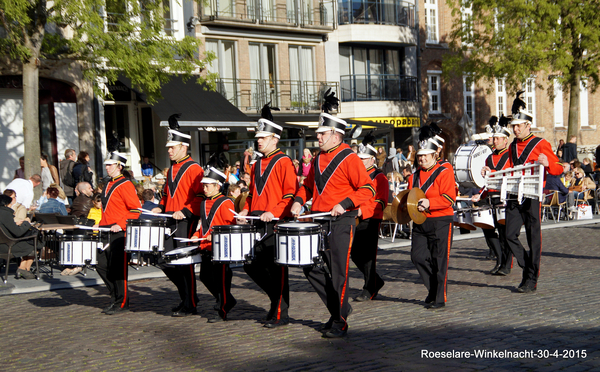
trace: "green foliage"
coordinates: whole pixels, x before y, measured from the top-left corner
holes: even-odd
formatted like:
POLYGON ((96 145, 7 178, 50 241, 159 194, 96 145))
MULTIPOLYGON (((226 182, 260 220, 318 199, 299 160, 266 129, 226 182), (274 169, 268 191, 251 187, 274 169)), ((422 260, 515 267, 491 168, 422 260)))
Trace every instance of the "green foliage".
MULTIPOLYGON (((38 58, 42 61, 64 59, 81 61, 84 67, 84 78, 94 83, 97 94, 103 95, 98 82, 106 79, 110 83, 114 82, 120 74, 126 76, 136 88, 146 93, 148 102, 153 102, 160 98, 160 88, 175 73, 187 76, 202 70, 215 57, 210 54, 202 59, 198 58, 199 41, 191 36, 179 41, 165 34, 165 11, 162 1, 150 0, 132 1, 114 0, 57 0, 50 2, 40 0, 0 0, 0 36, 0 52, 24 63, 31 58, 38 58)), ((215 74, 198 80, 215 89, 215 74)))

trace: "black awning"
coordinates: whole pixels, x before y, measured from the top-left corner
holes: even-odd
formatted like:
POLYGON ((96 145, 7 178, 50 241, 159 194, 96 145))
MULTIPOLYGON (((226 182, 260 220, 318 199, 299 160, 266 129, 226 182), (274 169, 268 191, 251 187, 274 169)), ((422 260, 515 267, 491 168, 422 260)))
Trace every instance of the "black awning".
MULTIPOLYGON (((169 82, 162 86, 161 91, 163 98, 152 106, 153 111, 159 116, 161 126, 168 126, 168 117, 174 114, 182 114, 178 120, 180 127, 208 128, 212 127, 217 128, 238 127, 255 127, 257 123, 249 118, 220 94, 214 91, 205 90, 203 86, 197 83, 193 76, 184 82, 182 76, 174 76, 169 82)), ((120 78, 125 85, 132 86, 128 80, 120 78)))

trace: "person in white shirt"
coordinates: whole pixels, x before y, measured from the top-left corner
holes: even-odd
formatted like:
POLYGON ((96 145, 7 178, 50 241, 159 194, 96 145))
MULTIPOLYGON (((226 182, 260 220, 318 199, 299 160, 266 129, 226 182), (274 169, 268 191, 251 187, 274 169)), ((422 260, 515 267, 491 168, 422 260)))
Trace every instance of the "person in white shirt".
POLYGON ((5 189, 9 189, 17 191, 17 202, 27 208, 30 208, 34 195, 33 189, 38 186, 42 182, 40 174, 33 174, 28 180, 19 178, 12 181, 7 185, 5 189))

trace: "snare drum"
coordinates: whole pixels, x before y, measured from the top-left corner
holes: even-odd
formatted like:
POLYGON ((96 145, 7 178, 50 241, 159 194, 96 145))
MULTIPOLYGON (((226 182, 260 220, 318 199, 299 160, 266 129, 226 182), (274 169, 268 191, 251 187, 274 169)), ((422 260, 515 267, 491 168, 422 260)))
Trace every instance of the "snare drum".
POLYGON ((59 237, 60 247, 60 264, 66 266, 80 266, 88 264, 89 265, 97 265, 97 249, 100 249, 104 246, 97 236, 85 235, 63 235, 59 237))
POLYGON ((152 253, 164 251, 164 244, 166 225, 166 220, 162 219, 145 220, 133 219, 127 220, 126 233, 126 244, 125 251, 129 252, 152 253))
POLYGON ((495 207, 496 218, 498 223, 504 225, 505 225, 506 220, 506 216, 505 214, 506 210, 506 206, 504 205, 499 205, 495 207))
POLYGON ((213 226, 212 239, 212 243, 213 261, 218 262, 244 262, 254 257, 254 245, 257 238, 257 231, 255 226, 249 225, 222 225, 220 226, 213 226))
POLYGON ((489 207, 485 207, 477 208, 472 210, 472 219, 474 225, 483 229, 495 229, 493 214, 493 208, 489 207))
POLYGON ((290 222, 276 225, 274 229, 276 236, 276 246, 275 259, 276 263, 287 266, 307 266, 315 264, 314 259, 318 257, 321 239, 321 225, 316 223, 312 223, 290 222))
POLYGON ((471 210, 469 209, 458 209, 460 210, 455 210, 455 225, 468 230, 476 230, 476 228, 473 224, 471 210))
POLYGON ((191 246, 189 247, 184 247, 175 249, 165 253, 163 257, 166 264, 171 265, 187 265, 196 264, 201 262, 201 251, 200 247, 196 246, 191 246))
POLYGON ((481 170, 485 165, 485 161, 492 152, 488 146, 482 145, 461 145, 457 150, 455 154, 453 167, 454 167, 456 182, 465 187, 474 188, 482 188, 485 184, 485 178, 481 174, 481 170))

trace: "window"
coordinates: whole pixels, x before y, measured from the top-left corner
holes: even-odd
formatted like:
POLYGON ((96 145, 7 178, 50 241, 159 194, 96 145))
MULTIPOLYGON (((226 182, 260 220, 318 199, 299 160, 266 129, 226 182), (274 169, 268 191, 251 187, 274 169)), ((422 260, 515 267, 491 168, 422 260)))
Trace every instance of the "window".
POLYGON ((506 94, 504 84, 505 84, 504 79, 496 79, 496 94, 497 114, 498 118, 503 115, 507 116, 511 115, 510 109, 507 105, 506 98, 506 94))
POLYGON ((472 78, 468 76, 463 76, 463 86, 464 108, 464 113, 468 115, 474 125, 475 123, 475 100, 474 83, 472 78))
POLYGON ((434 73, 428 72, 428 87, 429 109, 429 113, 441 113, 441 86, 440 88, 441 80, 441 73, 434 73))
POLYGON ((272 44, 252 43, 249 46, 249 53, 251 88, 251 92, 252 106, 259 108, 271 101, 273 106, 278 106, 278 99, 276 69, 276 46, 272 44))
POLYGON ((462 17, 463 29, 468 31, 461 42, 468 46, 472 45, 473 29, 473 16, 472 7, 471 6, 467 7, 461 7, 462 17))
POLYGON ((563 99, 562 87, 558 79, 554 79, 554 127, 564 127, 563 99))
POLYGON ((524 85, 524 90, 525 92, 522 97, 526 104, 527 105, 526 110, 533 118, 532 127, 536 127, 536 118, 535 113, 536 113, 535 90, 535 79, 531 78, 526 81, 524 85))
POLYGON ((214 40, 206 39, 205 43, 207 51, 214 53, 216 57, 216 59, 212 61, 212 65, 207 68, 210 73, 219 73, 219 78, 216 91, 218 91, 233 104, 237 106, 237 93, 236 68, 235 41, 226 40, 214 40))
POLYGON ((425 0, 424 9, 425 7, 425 21, 427 33, 427 43, 438 43, 438 13, 437 0, 425 0))
POLYGON ((580 82, 580 105, 579 109, 580 119, 580 127, 589 127, 588 104, 588 98, 587 79, 582 78, 580 82))
POLYGON ((306 46, 290 46, 289 49, 291 92, 292 107, 307 107, 308 104, 318 106, 318 88, 314 81, 314 65, 313 48, 306 46))

